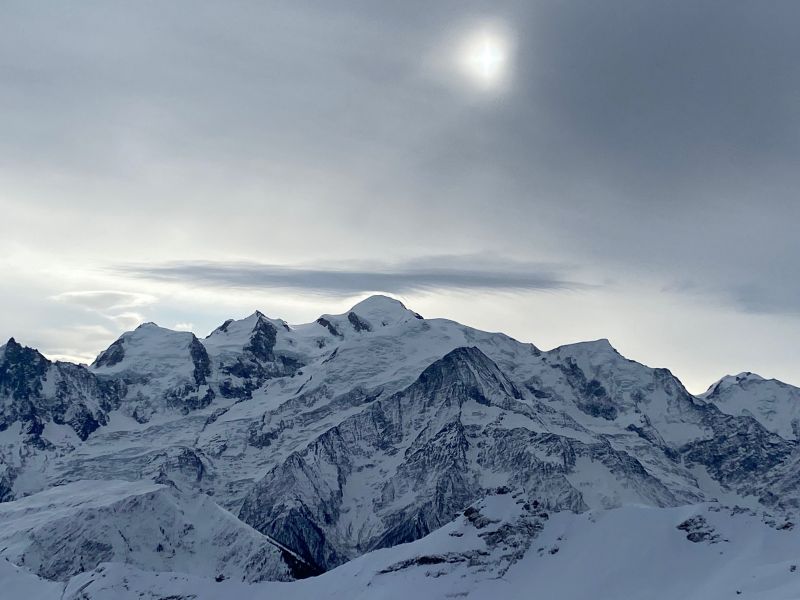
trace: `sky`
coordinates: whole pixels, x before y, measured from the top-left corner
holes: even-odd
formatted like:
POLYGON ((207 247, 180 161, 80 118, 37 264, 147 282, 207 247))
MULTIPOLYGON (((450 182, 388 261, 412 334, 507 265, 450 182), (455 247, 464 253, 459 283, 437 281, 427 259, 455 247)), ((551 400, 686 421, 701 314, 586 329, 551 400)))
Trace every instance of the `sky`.
POLYGON ((445 317, 545 348, 605 337, 628 358, 671 370, 695 393, 725 374, 751 371, 800 386, 800 35, 800 4, 793 0, 748 1, 730 0, 570 0, 393 2, 145 1, 3 1, 0 11, 0 338, 14 337, 51 357, 89 362, 123 332, 146 320, 205 336, 225 319, 259 311, 295 323, 344 310, 372 292, 386 292, 427 317, 445 317))

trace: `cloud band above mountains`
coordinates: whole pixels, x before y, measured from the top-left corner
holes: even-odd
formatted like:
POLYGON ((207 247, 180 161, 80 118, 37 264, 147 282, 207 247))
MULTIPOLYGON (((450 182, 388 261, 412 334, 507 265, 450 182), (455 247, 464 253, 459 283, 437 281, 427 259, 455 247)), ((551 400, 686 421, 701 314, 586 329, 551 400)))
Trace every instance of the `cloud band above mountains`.
POLYGON ((344 266, 294 266, 254 262, 187 261, 163 263, 158 265, 121 265, 114 268, 117 272, 140 278, 227 287, 250 288, 277 288, 301 290, 314 293, 345 295, 373 291, 381 291, 398 294, 436 289, 518 291, 559 291, 584 289, 591 286, 565 277, 566 266, 493 260, 476 257, 427 257, 398 263, 354 263, 344 266))

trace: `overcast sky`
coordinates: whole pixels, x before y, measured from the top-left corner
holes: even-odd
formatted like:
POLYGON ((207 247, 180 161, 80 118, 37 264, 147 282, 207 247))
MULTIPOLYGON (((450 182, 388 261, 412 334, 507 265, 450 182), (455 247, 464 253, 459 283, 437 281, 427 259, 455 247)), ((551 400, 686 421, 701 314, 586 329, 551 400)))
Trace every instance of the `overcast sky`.
POLYGON ((426 317, 448 317, 483 329, 499 330, 545 349, 569 342, 607 337, 624 355, 653 366, 667 366, 697 393, 723 375, 748 370, 800 385, 800 9, 798 1, 562 0, 415 2, 221 2, 3 1, 0 13, 0 338, 13 337, 50 355, 89 361, 121 333, 146 320, 204 335, 228 317, 243 317, 256 309, 297 323, 345 309, 370 292, 389 292, 426 317))

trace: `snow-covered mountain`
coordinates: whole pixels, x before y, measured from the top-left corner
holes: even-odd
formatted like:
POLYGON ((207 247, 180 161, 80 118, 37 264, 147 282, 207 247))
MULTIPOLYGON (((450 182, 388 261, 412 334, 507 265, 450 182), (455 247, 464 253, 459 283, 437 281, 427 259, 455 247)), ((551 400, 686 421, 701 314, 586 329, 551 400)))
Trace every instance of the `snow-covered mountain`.
MULTIPOLYGON (((121 336, 88 367, 53 362, 12 340, 0 349, 0 501, 0 519, 16 523, 0 541, 0 554, 12 562, 0 576, 43 590, 53 589, 42 579, 70 580, 58 593, 112 595, 123 579, 147 594, 156 581, 204 598, 235 591, 236 581, 283 580, 331 571, 309 581, 250 588, 253 598, 279 585, 285 597, 321 597, 319 591, 349 585, 352 597, 384 582, 409 577, 426 589, 481 595, 528 563, 518 582, 539 569, 575 569, 583 551, 616 527, 653 532, 655 553, 695 552, 681 531, 694 538, 727 537, 736 558, 766 576, 770 564, 747 553, 768 537, 774 560, 792 560, 781 553, 800 507, 799 389, 749 374, 724 378, 701 396, 692 396, 670 372, 625 359, 605 340, 568 345, 547 352, 498 333, 487 333, 444 319, 426 319, 386 296, 372 296, 341 315, 323 315, 311 324, 293 325, 257 312, 242 320, 227 320, 204 339, 146 324, 121 336), (561 527, 570 532, 567 554, 538 542, 561 527), (707 531, 733 532, 748 518, 745 537, 707 531), (206 591, 201 577, 226 578, 206 591), (456 572, 464 585, 443 584, 456 572), (193 527, 187 538, 173 526, 193 527), (43 530, 57 533, 44 545, 43 530), (446 579, 425 575, 445 569, 446 579), (436 555, 420 554, 433 543, 436 555)), ((800 577, 773 580, 776 597, 800 597, 800 577)), ((608 565, 637 564, 636 546, 620 543, 608 565)), ((586 598, 565 583, 547 597, 586 598)), ((704 549, 702 559, 722 577, 725 566, 704 549)), ((688 580, 700 586, 702 570, 688 580)))
POLYGON ((191 333, 173 331, 159 327, 153 323, 141 324, 135 331, 125 333, 107 349, 98 356, 91 366, 93 372, 102 379, 122 381, 127 387, 123 405, 125 412, 141 423, 149 421, 153 414, 165 409, 175 409, 184 413, 208 406, 216 395, 207 380, 211 373, 209 356, 204 345, 191 333))
POLYGON ((765 379, 753 373, 748 372, 733 376, 726 376, 711 386, 701 397, 713 403, 723 412, 734 415, 748 415, 753 417, 768 429, 787 439, 800 440, 800 389, 773 379, 765 379))

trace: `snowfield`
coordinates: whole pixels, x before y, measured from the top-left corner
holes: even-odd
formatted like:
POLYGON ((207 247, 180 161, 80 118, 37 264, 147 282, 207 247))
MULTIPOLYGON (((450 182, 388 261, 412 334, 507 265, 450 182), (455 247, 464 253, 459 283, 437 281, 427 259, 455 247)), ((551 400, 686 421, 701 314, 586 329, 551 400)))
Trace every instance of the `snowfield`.
POLYGON ((212 574, 252 581, 264 579, 289 580, 293 578, 280 550, 265 537, 213 503, 207 496, 182 493, 165 486, 142 481, 80 481, 50 489, 16 501, 0 504, 0 556, 47 579, 64 581, 77 574, 94 568, 102 562, 121 562, 147 570, 167 570, 200 575, 212 574))

